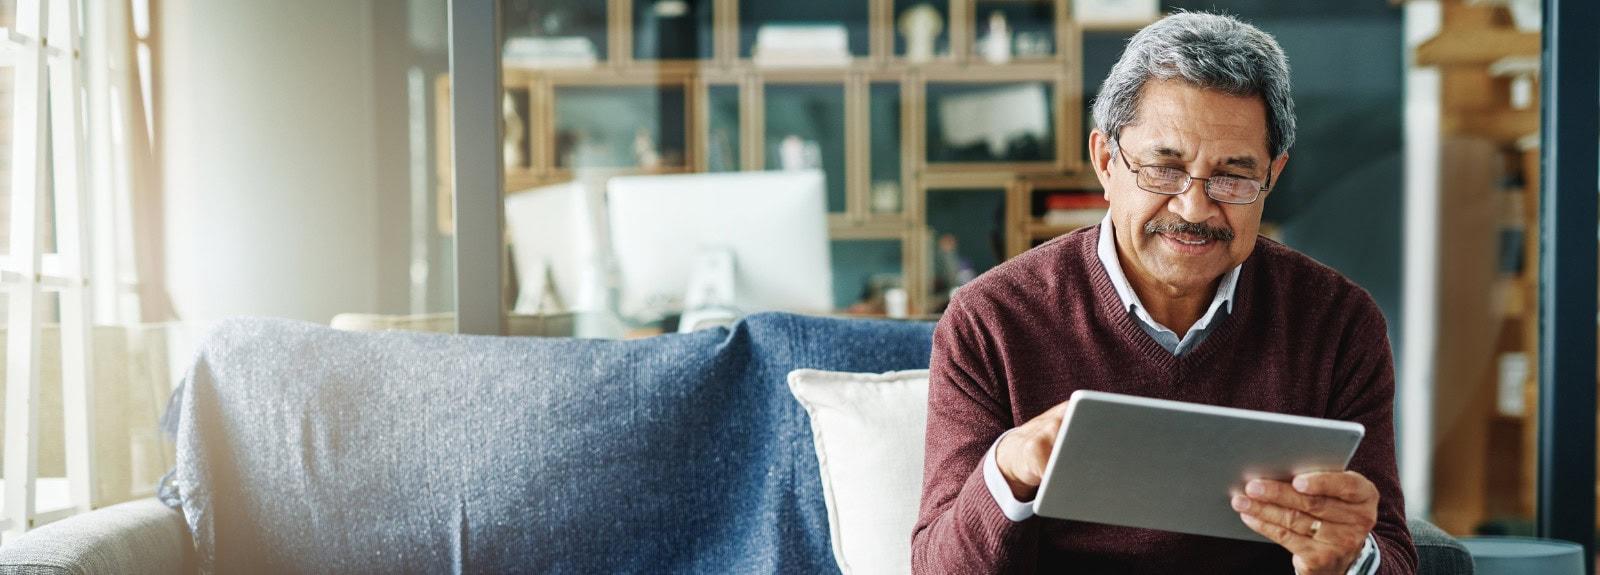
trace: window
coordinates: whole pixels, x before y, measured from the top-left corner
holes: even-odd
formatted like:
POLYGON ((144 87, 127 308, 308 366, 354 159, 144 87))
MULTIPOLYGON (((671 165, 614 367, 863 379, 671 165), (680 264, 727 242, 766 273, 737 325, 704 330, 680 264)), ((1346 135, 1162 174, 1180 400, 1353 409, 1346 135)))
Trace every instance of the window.
POLYGON ((5 350, 5 436, 0 528, 18 533, 96 506, 103 495, 96 481, 92 324, 129 323, 139 320, 137 284, 133 279, 132 184, 149 173, 152 144, 150 19, 147 2, 90 2, 74 0, 8 0, 0 3, 0 23, 9 33, 0 38, 0 120, 0 167, 8 168, 0 180, 0 289, 4 294, 5 350), (44 411, 56 381, 60 380, 61 414, 44 411))

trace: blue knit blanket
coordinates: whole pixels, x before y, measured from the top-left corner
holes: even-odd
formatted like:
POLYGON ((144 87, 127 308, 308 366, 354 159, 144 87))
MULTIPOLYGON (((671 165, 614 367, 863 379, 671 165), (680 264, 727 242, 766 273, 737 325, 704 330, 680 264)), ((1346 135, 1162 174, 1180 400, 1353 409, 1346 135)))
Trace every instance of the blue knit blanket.
POLYGON ((785 386, 785 374, 797 368, 876 372, 927 367, 931 324, 760 314, 728 328, 630 341, 495 337, 408 333, 353 333, 287 320, 247 319, 225 321, 204 339, 168 416, 177 440, 177 466, 171 478, 205 573, 836 573, 808 420, 785 386))

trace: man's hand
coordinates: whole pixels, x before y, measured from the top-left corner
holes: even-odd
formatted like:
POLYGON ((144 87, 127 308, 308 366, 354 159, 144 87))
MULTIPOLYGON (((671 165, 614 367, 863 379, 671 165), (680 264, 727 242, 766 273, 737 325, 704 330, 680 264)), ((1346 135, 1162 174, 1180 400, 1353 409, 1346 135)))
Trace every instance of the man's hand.
POLYGON ((1014 497, 1019 501, 1027 502, 1033 499, 1042 480, 1043 474, 1066 409, 1067 402, 1062 402, 1006 434, 996 448, 996 462, 1014 497))
POLYGON ((1252 480, 1246 487, 1245 493, 1233 495, 1232 505, 1247 526, 1293 553, 1293 566, 1300 575, 1329 573, 1343 575, 1359 556, 1368 535, 1376 523, 1379 495, 1373 483, 1358 473, 1347 471, 1303 474, 1295 477, 1292 483, 1268 480, 1252 480))

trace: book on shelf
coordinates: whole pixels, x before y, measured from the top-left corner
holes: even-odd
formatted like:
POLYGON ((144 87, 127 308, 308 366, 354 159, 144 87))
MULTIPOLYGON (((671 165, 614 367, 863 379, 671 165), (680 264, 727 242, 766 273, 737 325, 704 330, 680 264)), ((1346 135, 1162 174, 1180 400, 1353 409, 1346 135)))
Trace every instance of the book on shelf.
POLYGON ((845 66, 850 62, 847 29, 841 24, 768 24, 758 28, 755 45, 752 51, 752 60, 759 66, 783 67, 845 66))
POLYGON ((1109 202, 1104 198, 1103 193, 1097 190, 1092 192, 1087 191, 1081 192, 1058 192, 1048 194, 1045 198, 1045 210, 1066 210, 1095 208, 1104 209, 1109 207, 1109 202))
POLYGON ((1074 229, 1096 225, 1104 218, 1107 211, 1106 208, 1081 208, 1075 209, 1048 210, 1040 220, 1043 225, 1053 228, 1070 228, 1074 229))
POLYGON ((572 36, 570 37, 519 37, 506 39, 502 54, 502 65, 517 67, 542 68, 575 68, 594 67, 598 62, 597 49, 589 38, 572 36))

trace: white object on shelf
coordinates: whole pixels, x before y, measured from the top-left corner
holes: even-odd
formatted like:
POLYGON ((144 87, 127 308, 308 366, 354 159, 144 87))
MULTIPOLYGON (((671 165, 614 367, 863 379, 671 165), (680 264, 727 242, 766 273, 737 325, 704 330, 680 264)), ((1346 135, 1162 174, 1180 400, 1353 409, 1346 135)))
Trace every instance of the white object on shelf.
POLYGON ((1073 17, 1081 25, 1085 24, 1104 25, 1141 24, 1155 21, 1159 16, 1159 5, 1157 0, 1073 0, 1073 17))
POLYGON ((908 293, 904 288, 894 287, 886 290, 884 294, 885 306, 886 315, 891 318, 905 318, 909 316, 908 309, 908 293))
POLYGON ((1529 363, 1527 354, 1520 352, 1508 352, 1500 355, 1498 362, 1499 377, 1498 381, 1497 410, 1502 416, 1520 417, 1525 413, 1524 384, 1529 374, 1529 363))
POLYGON ((945 142, 955 146, 965 146, 980 142, 986 142, 991 153, 997 157, 1003 156, 1009 141, 1017 136, 1030 135, 1043 139, 1049 134, 1049 103, 1043 86, 1035 82, 1022 85, 1008 86, 972 93, 943 97, 939 103, 939 122, 945 142))
POLYGON ((844 66, 850 61, 847 29, 842 24, 806 24, 800 25, 780 24, 769 24, 760 26, 757 32, 755 45, 752 50, 752 59, 757 65, 772 67, 844 66))
POLYGON ((586 37, 523 37, 506 39, 502 55, 502 65, 543 68, 570 68, 593 67, 598 63, 598 55, 594 43, 586 37))
POLYGON ((987 32, 984 38, 979 41, 979 51, 986 61, 992 64, 1005 64, 1011 59, 1011 45, 1012 35, 1009 25, 1003 12, 996 10, 989 13, 987 32))
POLYGON ((944 24, 937 9, 925 2, 907 9, 899 18, 898 28, 906 43, 905 59, 914 63, 926 62, 934 58, 936 39, 943 29, 944 24))

